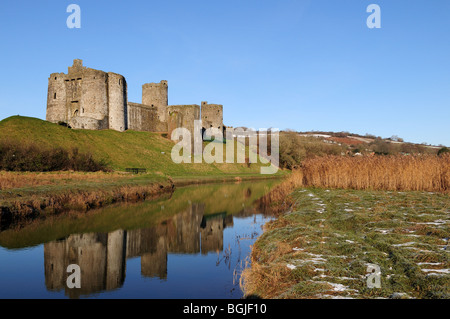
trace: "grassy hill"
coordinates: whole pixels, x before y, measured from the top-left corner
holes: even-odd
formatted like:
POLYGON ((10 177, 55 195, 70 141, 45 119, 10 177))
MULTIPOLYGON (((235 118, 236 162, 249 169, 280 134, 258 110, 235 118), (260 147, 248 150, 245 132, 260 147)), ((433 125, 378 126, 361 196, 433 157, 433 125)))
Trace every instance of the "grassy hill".
POLYGON ((193 164, 185 163, 177 164, 173 162, 170 155, 174 142, 155 133, 131 131, 120 132, 112 130, 76 130, 35 118, 20 116, 13 116, 0 121, 0 141, 5 140, 22 145, 32 143, 43 148, 61 147, 65 149, 77 148, 82 153, 91 153, 95 159, 107 161, 113 170, 123 170, 128 167, 136 167, 145 168, 150 172, 173 176, 192 176, 238 174, 260 174, 260 164, 222 164, 218 163, 210 164, 193 164))

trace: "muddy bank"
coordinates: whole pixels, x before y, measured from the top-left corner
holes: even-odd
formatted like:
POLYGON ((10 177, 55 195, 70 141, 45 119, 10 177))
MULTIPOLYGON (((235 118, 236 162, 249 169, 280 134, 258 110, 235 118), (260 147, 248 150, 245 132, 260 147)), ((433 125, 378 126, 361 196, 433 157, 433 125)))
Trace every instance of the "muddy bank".
POLYGON ((127 184, 116 187, 109 188, 85 189, 77 188, 53 193, 37 194, 23 198, 17 198, 0 207, 0 230, 7 228, 12 224, 69 211, 75 211, 86 212, 92 209, 103 207, 114 203, 123 202, 134 202, 151 199, 155 199, 163 194, 172 193, 175 186, 171 179, 161 182, 151 182, 137 185, 127 184))

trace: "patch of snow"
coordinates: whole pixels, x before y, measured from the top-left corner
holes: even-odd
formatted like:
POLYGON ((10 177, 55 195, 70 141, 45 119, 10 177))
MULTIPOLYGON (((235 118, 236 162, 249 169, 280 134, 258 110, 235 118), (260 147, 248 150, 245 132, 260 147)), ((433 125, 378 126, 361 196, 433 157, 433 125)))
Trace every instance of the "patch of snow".
POLYGON ((344 277, 337 277, 337 279, 344 280, 360 280, 358 278, 344 277))
POLYGON ((447 275, 442 273, 437 273, 431 272, 429 273, 427 273, 426 276, 429 277, 429 276, 436 277, 442 277, 447 275))
POLYGON ((432 253, 433 253, 433 251, 422 249, 414 247, 405 247, 405 249, 409 249, 414 250, 419 252, 432 253))
POLYGON ((320 272, 325 272, 325 269, 321 268, 316 268, 315 267, 314 272, 322 271, 320 272))
POLYGON ((354 289, 349 289, 349 287, 342 284, 328 282, 322 281, 315 281, 318 283, 323 283, 332 286, 333 291, 341 292, 349 290, 353 290, 354 289))
POLYGON ((347 296, 332 295, 328 295, 327 294, 320 296, 323 298, 338 299, 354 299, 354 298, 347 296))
POLYGON ((291 264, 287 264, 287 268, 291 269, 292 270, 296 269, 297 267, 296 266, 291 264))
POLYGON ((433 273, 437 273, 450 274, 450 269, 420 269, 424 272, 429 273, 427 272, 433 273))
POLYGON ((399 244, 395 244, 391 246, 397 247, 410 246, 416 244, 416 242, 408 242, 407 243, 399 244))
POLYGON ((443 225, 447 223, 448 223, 448 221, 440 219, 436 220, 434 222, 430 222, 416 223, 418 225, 433 225, 438 226, 443 225))

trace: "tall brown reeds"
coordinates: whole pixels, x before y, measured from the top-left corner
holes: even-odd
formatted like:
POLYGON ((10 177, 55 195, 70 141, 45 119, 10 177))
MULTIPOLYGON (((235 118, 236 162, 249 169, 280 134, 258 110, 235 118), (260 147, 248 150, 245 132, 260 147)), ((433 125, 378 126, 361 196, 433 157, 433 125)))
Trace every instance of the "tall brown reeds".
POLYGON ((400 155, 392 156, 375 156, 371 157, 365 156, 350 157, 334 156, 317 157, 305 160, 302 164, 303 182, 304 186, 339 188, 385 190, 394 190, 401 191, 405 190, 418 191, 434 191, 445 192, 450 190, 450 154, 446 154, 442 156, 429 155, 413 156, 404 156, 400 155))
POLYGON ((110 182, 118 180, 122 178, 125 178, 129 175, 115 172, 82 172, 68 171, 46 172, 20 172, 0 171, 0 190, 25 187, 32 187, 44 185, 61 185, 80 182, 110 182))
POLYGON ((258 201, 258 205, 259 211, 265 214, 278 215, 276 214, 282 213, 288 210, 292 203, 289 194, 295 189, 299 187, 303 186, 303 175, 302 171, 297 169, 298 170, 293 170, 291 174, 281 183, 275 187, 268 193, 262 197, 258 201))

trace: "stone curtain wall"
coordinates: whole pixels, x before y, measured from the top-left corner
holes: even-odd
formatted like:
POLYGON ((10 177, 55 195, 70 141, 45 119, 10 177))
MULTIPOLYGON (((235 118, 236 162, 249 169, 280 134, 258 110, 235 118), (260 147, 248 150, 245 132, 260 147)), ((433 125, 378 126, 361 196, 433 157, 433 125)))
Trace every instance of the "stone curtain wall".
POLYGON ((172 105, 168 107, 168 137, 170 138, 173 130, 176 128, 181 127, 187 128, 191 133, 191 139, 194 135, 194 120, 200 120, 200 105, 172 105))
POLYGON ((223 106, 218 104, 209 104, 205 101, 201 103, 201 114, 202 126, 204 129, 213 128, 220 129, 218 130, 223 131, 223 106))
POLYGON ((142 131, 157 132, 157 123, 158 121, 157 110, 154 106, 153 108, 149 106, 131 102, 128 102, 128 113, 129 125, 128 129, 138 131, 142 131))

